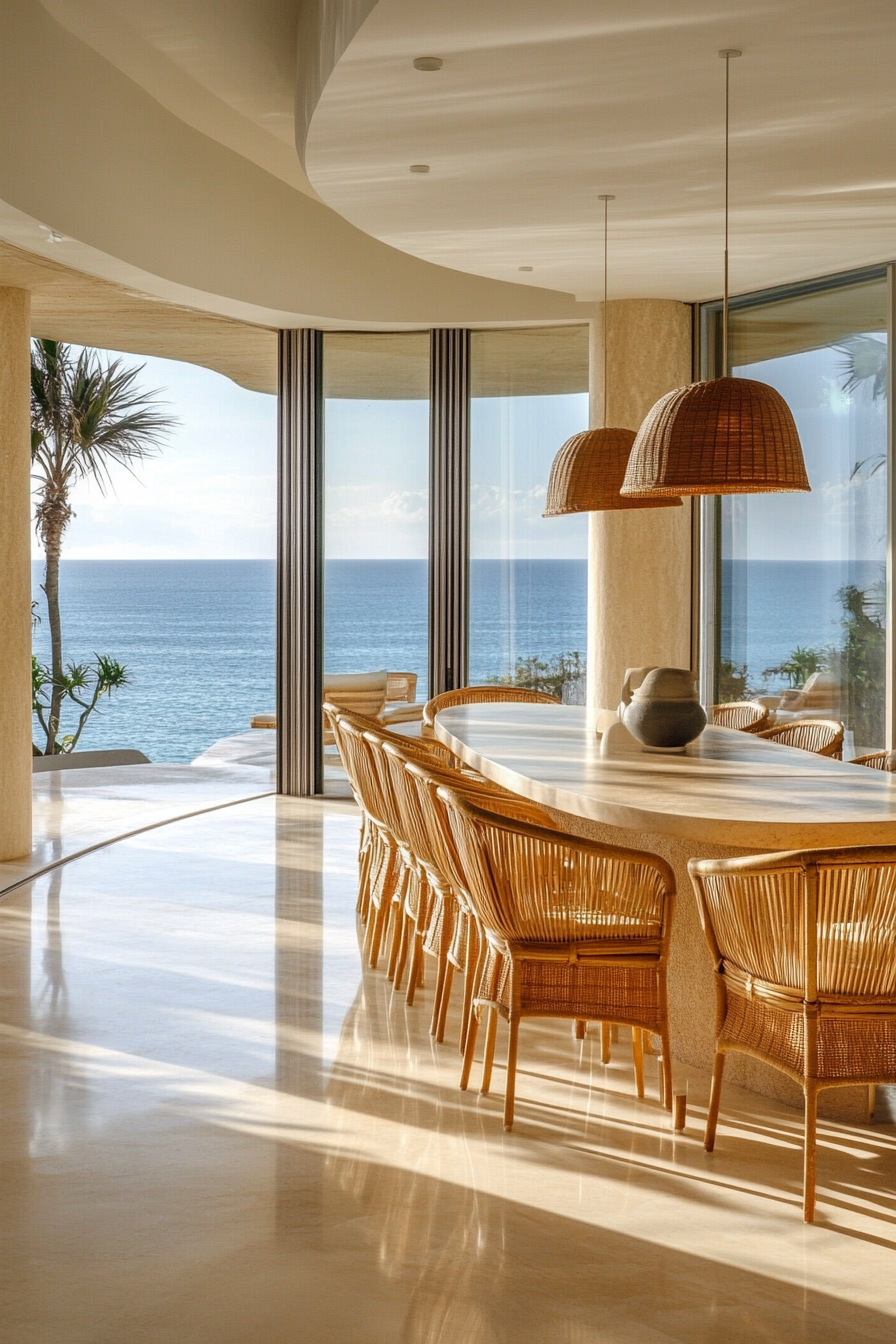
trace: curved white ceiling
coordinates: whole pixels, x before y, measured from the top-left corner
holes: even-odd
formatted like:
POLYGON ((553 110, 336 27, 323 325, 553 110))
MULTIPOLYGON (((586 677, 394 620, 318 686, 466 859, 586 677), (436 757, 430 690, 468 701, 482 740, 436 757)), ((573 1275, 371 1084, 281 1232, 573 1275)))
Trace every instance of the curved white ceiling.
POLYGON ((716 54, 721 47, 741 47, 745 56, 732 63, 732 287, 742 291, 896 256, 896 15, 892 0, 452 0, 380 0, 337 65, 317 105, 306 146, 306 170, 320 197, 363 231, 413 255, 480 275, 543 286, 591 299, 601 292, 600 192, 612 193, 611 294, 695 300, 717 294, 721 287, 723 64, 716 54), (418 73, 411 64, 418 54, 443 57, 440 73, 418 73), (430 164, 429 175, 409 173, 412 162, 430 164))
POLYGON ((302 0, 40 0, 44 8, 61 24, 151 94, 159 103, 187 123, 307 193, 314 193, 296 157, 294 119, 297 31, 302 0))
POLYGON ((291 128, 296 40, 287 0, 127 0, 3 0, 0 51, 0 237, 40 253, 52 246, 55 261, 191 307, 271 326, 420 327, 435 325, 495 325, 578 320, 588 315, 569 295, 505 284, 429 264, 371 238, 265 162, 273 145, 300 171, 294 148, 284 137, 291 128), (111 53, 114 19, 128 20, 130 37, 111 53), (73 32, 74 7, 94 25, 80 37, 73 32), (47 5, 70 6, 64 26, 47 5), (43 224, 64 237, 52 245, 43 224), (108 33, 101 21, 104 12, 111 16, 108 33))

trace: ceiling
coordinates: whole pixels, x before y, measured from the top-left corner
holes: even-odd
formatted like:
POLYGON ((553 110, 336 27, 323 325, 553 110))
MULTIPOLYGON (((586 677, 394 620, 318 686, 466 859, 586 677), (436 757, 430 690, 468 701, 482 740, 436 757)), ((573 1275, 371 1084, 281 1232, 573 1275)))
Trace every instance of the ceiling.
POLYGON ((703 299, 721 290, 724 72, 718 49, 740 46, 744 57, 732 63, 731 284, 743 291, 896 257, 896 28, 892 0, 482 0, 379 0, 329 77, 312 119, 305 150, 305 169, 319 196, 358 228, 417 257, 481 275, 569 292, 586 301, 601 295, 601 192, 617 196, 611 208, 611 296, 703 299), (438 73, 418 73, 411 64, 418 55, 439 55, 445 64, 438 73), (427 175, 409 173, 412 162, 431 165, 427 175))
POLYGON ((174 115, 306 193, 314 194, 295 153, 294 113, 296 69, 296 38, 301 0, 42 0, 43 7, 60 23, 141 86, 174 115))
POLYGON ((0 286, 29 289, 31 297, 31 335, 146 356, 151 355, 197 364, 221 372, 249 390, 275 394, 277 387, 277 334, 266 327, 234 321, 191 308, 162 301, 128 287, 88 275, 0 240, 0 286))

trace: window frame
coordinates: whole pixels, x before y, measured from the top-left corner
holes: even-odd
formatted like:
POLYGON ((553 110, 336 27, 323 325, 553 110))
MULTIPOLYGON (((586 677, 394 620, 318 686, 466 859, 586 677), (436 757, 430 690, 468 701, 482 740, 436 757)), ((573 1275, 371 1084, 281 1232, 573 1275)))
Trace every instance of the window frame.
MULTIPOLYGON (((888 359, 887 433, 886 637, 886 748, 892 751, 896 745, 896 571, 894 567, 894 537, 896 530, 896 352, 896 262, 892 261, 738 295, 729 300, 730 313, 878 280, 887 281, 887 337, 888 359)), ((721 618, 721 496, 702 496, 696 514, 694 569, 696 578, 692 612, 692 628, 696 630, 695 665, 698 671, 701 698, 706 707, 716 702, 716 674, 720 652, 721 618)), ((697 305, 695 366, 700 380, 711 379, 729 371, 721 369, 721 328, 723 300, 715 299, 697 305)))

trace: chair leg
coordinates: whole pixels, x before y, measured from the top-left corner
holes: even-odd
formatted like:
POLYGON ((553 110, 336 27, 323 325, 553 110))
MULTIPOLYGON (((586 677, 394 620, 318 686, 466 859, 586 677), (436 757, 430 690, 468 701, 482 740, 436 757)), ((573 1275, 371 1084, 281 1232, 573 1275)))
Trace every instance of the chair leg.
POLYGON ((632 1028, 632 1051, 637 1095, 639 1099, 643 1099, 645 1094, 644 1079, 642 1034, 640 1029, 632 1028))
POLYGON ((377 968, 385 924, 389 913, 389 904, 384 898, 375 914, 370 942, 369 963, 372 969, 377 968))
POLYGON ((467 1027, 464 1055, 460 1084, 460 1090, 467 1090, 474 1057, 480 1017, 480 1008, 471 1005, 470 1017, 467 1027))
POLYGON ((444 981, 435 1028, 435 1040, 439 1043, 443 1042, 445 1033, 447 1014, 450 1002, 455 968, 452 962, 446 962, 444 981))
POLYGON ((451 936, 450 922, 446 908, 444 908, 437 954, 437 975, 430 1028, 430 1033, 437 1041, 441 1041, 444 1031, 443 999, 446 992, 446 984, 450 995, 449 963, 448 956, 450 950, 451 936), (438 1035, 440 1020, 442 1024, 442 1035, 438 1035))
POLYGON ((401 945, 401 941, 404 924, 404 913, 403 906, 392 903, 390 907, 391 915, 391 933, 389 957, 387 974, 390 981, 394 981, 401 945))
POLYGON ((481 1095, 488 1095, 490 1088, 495 1049, 498 1013, 495 1007, 489 1006, 489 1020, 487 1025, 486 1040, 484 1055, 482 1080, 480 1090, 481 1095))
POLYGON ((574 1029, 575 1039, 580 1040, 584 1040, 586 1035, 586 1019, 575 1019, 574 1029))
POLYGON ((611 1024, 607 1022, 601 1022, 601 1063, 605 1065, 611 1063, 611 1024))
POLYGON ((413 933, 413 923, 406 911, 400 914, 401 935, 393 985, 394 992, 400 992, 403 977, 408 958, 409 946, 413 933))
POLYGON ((664 1036, 663 1041, 662 1072, 663 1082, 663 1105, 666 1110, 671 1112, 673 1108, 672 1089, 672 1073, 671 1054, 668 1036, 664 1036))
POLYGON ((704 1142, 706 1152, 713 1152, 721 1098, 723 1075, 726 1055, 718 1050, 714 1058, 711 1086, 710 1098, 704 1142))
POLYGON ((482 948, 475 925, 471 919, 468 933, 464 972, 464 984, 460 1043, 459 1047, 462 1054, 466 1053, 466 1042, 470 1024, 474 1015, 472 1005, 481 965, 482 948))
POLYGON ((411 920, 412 934, 412 947, 411 964, 409 972, 407 993, 406 998, 408 1006, 413 1006, 418 985, 422 985, 423 936, 411 920))
POLYGON ((511 1131, 514 1121, 515 1089, 520 1021, 519 1015, 515 1014, 510 1017, 510 1030, 507 1060, 507 1073, 504 1110, 504 1130, 511 1131))
POLYGON ((805 1097, 804 1179, 803 1212, 804 1223, 814 1222, 816 1178, 817 1093, 811 1086, 806 1088, 805 1097))

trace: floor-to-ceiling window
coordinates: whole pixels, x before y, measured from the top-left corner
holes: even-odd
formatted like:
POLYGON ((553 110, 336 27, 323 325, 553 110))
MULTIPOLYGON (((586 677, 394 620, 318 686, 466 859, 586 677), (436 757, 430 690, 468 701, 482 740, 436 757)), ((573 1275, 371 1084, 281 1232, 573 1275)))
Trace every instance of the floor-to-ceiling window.
POLYGON ((409 672, 418 675, 417 698, 426 698, 428 643, 427 576, 429 485, 429 332, 409 333, 327 333, 324 339, 325 459, 324 556, 324 673, 409 672))
POLYGON ((558 691, 568 700, 583 701, 586 634, 587 516, 542 519, 547 482, 553 457, 564 440, 588 425, 588 328, 578 327, 473 332, 471 341, 470 586, 469 677, 471 684, 502 680, 558 691))
POLYGON ((842 718, 847 730, 847 752, 855 754, 884 746, 886 697, 887 411, 887 276, 879 275, 734 306, 729 326, 732 374, 769 383, 781 393, 793 411, 803 446, 812 493, 727 496, 713 505, 716 557, 715 697, 721 701, 759 696, 774 710, 779 722, 802 716, 842 718))

